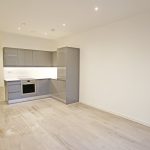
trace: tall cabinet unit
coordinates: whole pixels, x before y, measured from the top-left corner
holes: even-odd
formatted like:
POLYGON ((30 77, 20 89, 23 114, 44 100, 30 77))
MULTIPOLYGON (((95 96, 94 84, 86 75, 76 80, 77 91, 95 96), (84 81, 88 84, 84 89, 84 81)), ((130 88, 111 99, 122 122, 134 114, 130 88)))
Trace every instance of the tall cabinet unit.
POLYGON ((58 70, 57 74, 58 78, 57 81, 51 81, 51 85, 52 97, 56 98, 62 101, 67 104, 74 103, 79 101, 79 71, 80 55, 80 51, 78 48, 66 47, 62 47, 64 48, 59 48, 57 51, 57 64, 58 70))

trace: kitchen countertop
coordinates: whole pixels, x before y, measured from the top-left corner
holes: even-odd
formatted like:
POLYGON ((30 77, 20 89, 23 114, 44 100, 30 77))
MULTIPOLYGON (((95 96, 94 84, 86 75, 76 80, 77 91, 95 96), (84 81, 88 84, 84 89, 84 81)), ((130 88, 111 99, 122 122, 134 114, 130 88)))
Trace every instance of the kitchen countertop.
POLYGON ((4 81, 8 82, 12 81, 16 81, 27 80, 39 80, 46 79, 59 80, 65 81, 65 79, 63 78, 56 78, 58 79, 50 78, 19 78, 21 79, 17 78, 10 78, 8 79, 4 79, 4 81))
POLYGON ((7 82, 12 81, 21 81, 19 79, 15 78, 11 79, 5 79, 3 80, 7 82))

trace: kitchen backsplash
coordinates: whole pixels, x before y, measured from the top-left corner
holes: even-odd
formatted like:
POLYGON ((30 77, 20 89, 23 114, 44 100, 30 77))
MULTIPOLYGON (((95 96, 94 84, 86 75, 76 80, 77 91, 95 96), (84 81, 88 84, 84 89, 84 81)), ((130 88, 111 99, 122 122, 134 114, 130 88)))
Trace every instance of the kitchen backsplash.
POLYGON ((57 79, 57 67, 5 67, 4 70, 4 80, 18 79, 27 78, 33 78, 37 79, 44 78, 48 78, 57 79))

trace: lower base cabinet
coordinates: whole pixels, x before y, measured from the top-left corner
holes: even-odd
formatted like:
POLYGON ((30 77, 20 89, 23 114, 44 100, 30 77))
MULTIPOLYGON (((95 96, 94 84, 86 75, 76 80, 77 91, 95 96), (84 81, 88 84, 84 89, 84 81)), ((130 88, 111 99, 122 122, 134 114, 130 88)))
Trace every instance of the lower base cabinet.
POLYGON ((57 80, 50 80, 50 91, 51 97, 59 100, 60 101, 64 102, 65 104, 69 104, 74 103, 79 101, 79 98, 77 93, 74 97, 74 91, 76 90, 72 91, 72 86, 70 89, 70 86, 67 86, 66 81, 67 80, 63 80, 59 79, 57 80))
POLYGON ((37 96, 44 95, 49 95, 50 93, 50 79, 40 79, 36 81, 36 94, 37 96))
POLYGON ((66 81, 64 80, 51 80, 50 83, 50 87, 51 95, 52 97, 57 99, 65 103, 66 103, 66 81))
POLYGON ((21 81, 11 81, 5 82, 5 88, 6 90, 5 89, 6 94, 4 95, 6 95, 6 99, 9 101, 14 101, 29 98, 29 99, 33 97, 50 95, 50 80, 48 79, 39 79, 37 80, 36 81, 36 91, 35 93, 25 94, 22 93, 22 88, 21 81))
POLYGON ((27 101, 28 99, 31 100, 35 98, 35 99, 40 98, 50 97, 51 95, 51 97, 63 102, 66 104, 68 104, 78 102, 78 96, 77 98, 73 96, 75 94, 72 94, 72 88, 71 88, 68 86, 66 86, 66 80, 57 79, 39 79, 35 81, 36 85, 36 91, 35 93, 25 94, 22 93, 22 88, 21 81, 15 81, 5 82, 6 92, 6 96, 7 100, 11 103, 13 101, 20 102, 23 100, 27 101))
POLYGON ((9 100, 20 99, 22 95, 21 86, 21 81, 15 81, 11 82, 7 82, 5 83, 6 91, 6 98, 9 100))

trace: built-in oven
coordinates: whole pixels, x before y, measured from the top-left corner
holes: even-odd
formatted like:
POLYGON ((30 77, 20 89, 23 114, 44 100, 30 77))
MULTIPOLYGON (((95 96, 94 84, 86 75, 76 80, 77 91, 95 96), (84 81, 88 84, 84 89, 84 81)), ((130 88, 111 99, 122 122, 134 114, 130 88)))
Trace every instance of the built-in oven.
POLYGON ((27 79, 25 80, 21 80, 22 94, 35 94, 36 92, 36 80, 31 79, 27 79))

